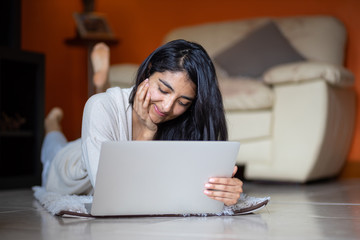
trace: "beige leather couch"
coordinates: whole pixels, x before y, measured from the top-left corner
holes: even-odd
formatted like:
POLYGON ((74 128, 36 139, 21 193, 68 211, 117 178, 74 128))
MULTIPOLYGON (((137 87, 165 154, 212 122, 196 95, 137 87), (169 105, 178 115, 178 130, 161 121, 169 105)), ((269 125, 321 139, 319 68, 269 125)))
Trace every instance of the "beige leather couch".
MULTIPOLYGON (((245 165, 245 175, 246 179, 303 182, 335 176, 341 170, 351 144, 355 115, 355 93, 352 87, 354 79, 353 74, 343 67, 346 41, 346 31, 341 21, 329 16, 271 18, 262 18, 225 22, 211 23, 174 29, 165 37, 164 42, 180 38, 200 43, 214 60, 224 101, 229 131, 229 140, 242 142, 236 164, 245 165), (261 75, 255 78, 241 75, 236 76, 229 74, 224 66, 217 63, 218 56, 233 47, 269 22, 275 23, 278 28, 291 45, 304 59, 303 61, 286 62, 266 68, 261 75)), ((130 87, 138 66, 130 64, 112 65, 110 72, 111 84, 123 87, 130 87)), ((237 60, 231 59, 232 64, 237 60)))

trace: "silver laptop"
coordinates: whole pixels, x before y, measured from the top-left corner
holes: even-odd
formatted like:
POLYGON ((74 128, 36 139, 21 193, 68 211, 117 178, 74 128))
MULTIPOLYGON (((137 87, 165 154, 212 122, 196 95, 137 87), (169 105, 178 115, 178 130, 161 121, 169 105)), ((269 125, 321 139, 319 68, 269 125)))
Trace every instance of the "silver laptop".
POLYGON ((211 141, 124 141, 122 142, 106 142, 102 144, 100 159, 91 210, 91 215, 98 216, 165 215, 216 213, 222 212, 223 203, 209 198, 203 193, 205 184, 210 177, 231 177, 240 145, 238 142, 211 141))

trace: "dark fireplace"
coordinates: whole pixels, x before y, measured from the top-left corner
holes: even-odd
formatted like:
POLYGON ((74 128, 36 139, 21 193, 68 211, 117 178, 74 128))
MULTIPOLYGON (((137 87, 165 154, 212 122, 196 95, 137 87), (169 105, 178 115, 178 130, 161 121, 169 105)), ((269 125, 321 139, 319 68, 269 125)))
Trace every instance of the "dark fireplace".
POLYGON ((41 180, 41 175, 40 152, 43 135, 44 99, 44 54, 25 51, 20 50, 20 1, 3 1, 0 4, 1 26, 7 25, 4 31, 4 34, 0 40, 0 189, 11 188, 28 187, 39 184, 41 180))

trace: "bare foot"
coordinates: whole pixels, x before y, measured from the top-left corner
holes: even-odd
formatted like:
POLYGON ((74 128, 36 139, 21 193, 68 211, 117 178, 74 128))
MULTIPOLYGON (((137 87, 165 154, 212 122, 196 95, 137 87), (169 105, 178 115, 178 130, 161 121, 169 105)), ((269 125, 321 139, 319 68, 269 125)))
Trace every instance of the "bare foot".
POLYGON ((106 44, 102 43, 97 43, 94 47, 91 54, 91 59, 94 73, 93 78, 93 83, 96 89, 96 93, 104 92, 110 85, 108 79, 109 64, 110 58, 110 52, 109 48, 106 44))
POLYGON ((63 117, 63 113, 62 109, 58 107, 54 107, 48 114, 45 119, 45 130, 46 134, 52 131, 62 131, 60 123, 63 117))

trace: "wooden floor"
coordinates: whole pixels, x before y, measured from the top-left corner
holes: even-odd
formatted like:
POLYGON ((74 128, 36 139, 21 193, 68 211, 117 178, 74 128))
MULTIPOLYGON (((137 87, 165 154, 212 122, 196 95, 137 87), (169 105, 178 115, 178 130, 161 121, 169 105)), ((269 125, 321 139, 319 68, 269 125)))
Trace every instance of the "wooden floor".
POLYGON ((0 191, 0 240, 30 239, 99 239, 103 240, 110 239, 122 239, 131 240, 142 239, 171 240, 184 239, 188 240, 251 239, 280 239, 285 240, 302 239, 339 239, 356 240, 360 239, 360 178, 316 182, 307 184, 282 184, 259 182, 245 182, 244 189, 248 195, 260 197, 270 196, 271 200, 268 206, 253 214, 231 217, 179 217, 112 219, 84 219, 64 218, 53 216, 44 210, 33 197, 31 189, 0 191))

